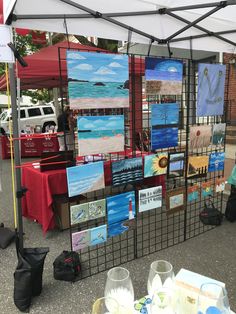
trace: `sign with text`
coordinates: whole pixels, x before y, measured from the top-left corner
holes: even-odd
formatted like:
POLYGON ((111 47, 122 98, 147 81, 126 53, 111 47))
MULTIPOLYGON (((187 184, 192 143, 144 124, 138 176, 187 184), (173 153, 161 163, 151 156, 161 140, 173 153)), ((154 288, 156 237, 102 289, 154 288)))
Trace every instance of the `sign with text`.
POLYGON ((10 26, 4 25, 0 25, 0 62, 12 63, 16 62, 15 61, 14 55, 12 51, 8 46, 7 44, 13 41, 12 36, 12 29, 10 26))

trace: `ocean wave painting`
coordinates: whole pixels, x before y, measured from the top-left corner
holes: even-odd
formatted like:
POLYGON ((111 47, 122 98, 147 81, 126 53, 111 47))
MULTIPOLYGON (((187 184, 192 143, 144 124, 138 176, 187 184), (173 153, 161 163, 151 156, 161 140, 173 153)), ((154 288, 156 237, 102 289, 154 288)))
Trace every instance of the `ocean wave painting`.
POLYGON ((216 153, 211 153, 209 158, 209 162, 208 171, 210 172, 219 171, 223 171, 224 169, 225 153, 223 152, 214 152, 216 153))
POLYGON ((142 157, 139 157, 135 158, 125 159, 121 160, 112 162, 112 183, 114 186, 124 184, 129 182, 138 181, 143 179, 143 166, 142 157))
POLYGON ((153 151, 158 149, 165 148, 174 147, 178 146, 178 128, 174 128, 168 127, 166 128, 157 128, 159 129, 152 128, 151 133, 151 148, 153 151))

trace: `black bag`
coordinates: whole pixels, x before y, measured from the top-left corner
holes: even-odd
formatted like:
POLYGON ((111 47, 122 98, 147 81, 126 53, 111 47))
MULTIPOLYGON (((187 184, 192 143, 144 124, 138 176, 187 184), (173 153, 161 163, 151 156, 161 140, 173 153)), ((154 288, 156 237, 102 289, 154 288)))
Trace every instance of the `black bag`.
POLYGON ((4 227, 4 226, 2 223, 0 226, 0 248, 4 249, 13 241, 15 237, 15 233, 8 228, 4 227))
POLYGON ((205 202, 204 209, 200 212, 199 217, 201 222, 205 225, 214 225, 216 226, 221 225, 223 218, 223 214, 217 209, 215 207, 212 201, 211 201, 210 205, 207 205, 205 202))
POLYGON ((228 199, 226 207, 225 216, 228 221, 232 222, 236 221, 236 194, 231 194, 228 199))
POLYGON ((81 271, 81 265, 79 255, 78 253, 71 251, 63 251, 55 260, 53 264, 54 272, 54 277, 56 280, 71 281, 76 281, 76 280, 79 275, 81 271))

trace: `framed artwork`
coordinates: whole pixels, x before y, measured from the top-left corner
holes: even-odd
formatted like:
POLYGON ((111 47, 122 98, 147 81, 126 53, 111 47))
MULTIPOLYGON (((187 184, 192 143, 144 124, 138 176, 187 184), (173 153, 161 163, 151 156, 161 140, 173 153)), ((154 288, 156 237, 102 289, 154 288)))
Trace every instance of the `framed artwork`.
POLYGON ((70 197, 97 190, 101 189, 105 187, 104 178, 104 166, 102 161, 98 161, 100 162, 96 162, 82 165, 73 167, 66 168, 67 177, 68 191, 69 197, 70 197))
POLYGON ((217 146, 218 148, 222 148, 224 145, 225 136, 226 128, 226 124, 224 123, 218 123, 220 124, 215 124, 213 125, 212 138, 212 144, 217 146))
POLYGON ((91 202, 88 203, 88 212, 89 218, 90 220, 100 218, 105 216, 106 214, 106 200, 104 199, 100 199, 102 200, 99 200, 91 202))
POLYGON ((73 251, 77 251, 84 248, 88 247, 90 244, 90 230, 83 230, 78 232, 72 233, 72 249, 73 251))
POLYGON ((215 192, 218 193, 223 192, 225 189, 226 180, 225 177, 221 177, 223 178, 216 178, 215 185, 215 192))
POLYGON ((87 221, 89 219, 88 204, 86 203, 82 203, 84 204, 75 205, 71 206, 70 209, 71 225, 73 225, 87 221))
POLYGON ((146 90, 146 95, 180 95, 182 92, 183 65, 182 61, 173 59, 156 58, 150 57, 145 57, 145 68, 146 90))
POLYGON ((199 116, 206 116, 223 115, 224 103, 224 90, 225 84, 226 66, 219 64, 198 64, 198 89, 196 115, 199 116))
POLYGON ((89 155, 103 153, 117 152, 124 151, 124 115, 109 115, 107 116, 84 116, 78 117, 77 123, 78 129, 78 140, 79 156, 89 155))
POLYGON ((131 192, 128 192, 109 197, 107 197, 107 212, 108 232, 108 236, 110 237, 118 235, 128 230, 129 229, 129 225, 125 223, 125 221, 134 219, 136 214, 135 205, 135 192, 133 191, 129 191, 131 192))
POLYGON ((160 208, 162 205, 162 186, 158 186, 150 188, 139 190, 139 212, 142 212, 156 208, 160 208))
POLYGON ((212 196, 213 193, 212 182, 211 180, 208 180, 210 181, 202 182, 201 186, 201 190, 202 198, 209 196, 212 196))
POLYGON ((93 245, 101 244, 107 241, 107 225, 103 225, 90 229, 90 243, 91 247, 93 245))
POLYGON ((123 55, 92 52, 86 52, 67 50, 67 61, 68 85, 69 102, 71 109, 86 109, 109 108, 118 108, 129 107, 129 76, 128 55, 123 55))
POLYGON ((199 188, 198 184, 194 184, 193 186, 189 186, 187 190, 187 201, 190 202, 198 200, 199 196, 199 188))
POLYGON ((196 177, 205 176, 208 171, 209 157, 210 156, 206 156, 202 155, 204 156, 192 156, 188 157, 187 176, 188 177, 196 177))
POLYGON ((163 153, 158 153, 150 155, 145 156, 144 159, 144 176, 145 178, 149 177, 154 176, 165 174, 167 173, 168 157, 168 153, 163 153))
POLYGON ((178 153, 169 153, 168 160, 169 158, 168 169, 168 177, 182 177, 184 174, 185 152, 180 152, 178 153))
POLYGON ((186 188, 177 188, 179 189, 174 189, 166 192, 166 205, 167 215, 175 213, 185 209, 186 200, 185 189, 186 188))
POLYGON ((130 182, 142 180, 143 178, 143 166, 142 157, 138 157, 136 158, 125 159, 121 160, 112 162, 111 167, 112 165, 112 183, 115 187, 116 186, 130 182))
POLYGON ((209 125, 201 125, 197 126, 191 126, 190 128, 190 132, 189 149, 191 150, 196 149, 200 149, 204 147, 208 147, 211 143, 212 133, 212 127, 209 125))
POLYGON ((224 164, 225 156, 225 152, 214 152, 216 153, 211 153, 209 159, 209 165, 208 170, 209 172, 220 171, 224 170, 224 164))

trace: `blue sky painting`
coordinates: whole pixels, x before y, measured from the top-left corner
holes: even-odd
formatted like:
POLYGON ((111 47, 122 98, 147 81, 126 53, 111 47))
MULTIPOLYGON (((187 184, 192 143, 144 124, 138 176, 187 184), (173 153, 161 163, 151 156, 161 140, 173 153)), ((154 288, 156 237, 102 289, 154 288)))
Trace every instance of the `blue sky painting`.
POLYGON ((69 197, 70 197, 97 190, 101 189, 105 187, 104 182, 104 167, 103 162, 93 162, 95 163, 91 163, 73 167, 70 167, 66 169, 67 175, 67 180, 69 197))
POLYGON ((158 80, 177 81, 181 81, 182 83, 183 71, 183 62, 178 60, 172 59, 156 58, 152 57, 146 57, 145 60, 145 72, 146 80, 158 80))
POLYGON ((152 104, 150 105, 151 109, 151 122, 152 128, 155 128, 155 126, 168 125, 177 125, 179 122, 179 104, 175 103, 165 103, 163 104, 152 104))
POLYGON ((224 93, 226 70, 226 66, 219 64, 198 64, 198 86, 197 105, 196 116, 206 116, 223 115, 224 103, 224 93))
POLYGON ((224 166, 225 154, 224 152, 214 152, 216 153, 211 153, 209 159, 209 163, 208 170, 209 172, 220 171, 224 170, 224 166))

